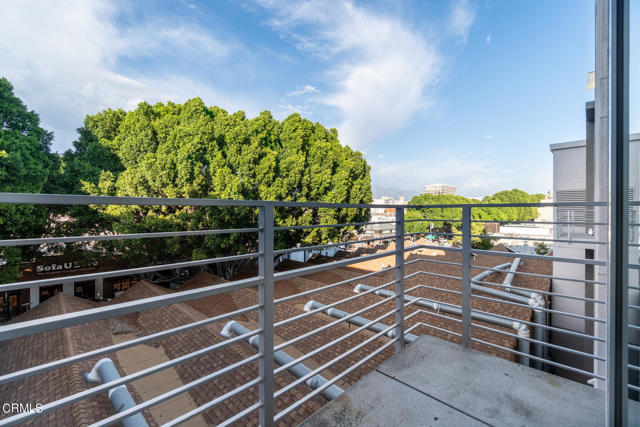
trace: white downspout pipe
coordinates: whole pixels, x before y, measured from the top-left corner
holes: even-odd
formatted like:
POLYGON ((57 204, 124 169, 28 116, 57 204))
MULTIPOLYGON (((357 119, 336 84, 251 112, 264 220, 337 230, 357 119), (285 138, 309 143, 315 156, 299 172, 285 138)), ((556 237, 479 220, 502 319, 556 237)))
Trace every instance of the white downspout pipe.
MULTIPOLYGON (((523 338, 530 338, 530 332, 527 325, 516 321, 507 320, 500 317, 472 311, 471 318, 477 320, 512 329, 517 333, 518 350, 522 353, 530 355, 530 344, 528 340, 523 338)), ((404 297, 405 301, 413 302, 417 305, 434 310, 461 316, 463 311, 459 308, 445 303, 436 303, 424 300, 418 297, 406 295, 404 297)), ((372 290, 373 287, 361 284, 357 284, 353 291, 357 293, 372 290)), ((395 295, 395 293, 387 290, 377 290, 372 292, 379 296, 390 297, 395 295)), ((519 360, 522 365, 529 366, 530 358, 520 354, 519 360)))
MULTIPOLYGON (((239 336, 249 333, 251 331, 239 323, 232 320, 227 323, 221 332, 222 335, 229 338, 235 334, 239 336)), ((330 385, 319 393, 328 400, 334 400, 343 393, 343 389, 335 385, 330 385)), ((302 363, 297 363, 286 369, 297 378, 301 378, 313 371, 302 363)), ((318 373, 304 381, 311 388, 315 390, 329 381, 318 373)), ((283 351, 279 350, 274 352, 274 361, 280 365, 285 365, 295 360, 295 359, 283 351)), ((257 349, 259 349, 259 337, 255 335, 246 340, 257 349)))
MULTIPOLYGON (((315 309, 322 309, 322 312, 332 317, 339 319, 349 316, 351 314, 335 308, 326 308, 324 304, 310 299, 304 306, 304 310, 308 312, 315 309)), ((359 316, 354 316, 346 320, 349 323, 358 326, 363 326, 371 322, 370 320, 359 316)), ((389 325, 385 325, 381 323, 375 323, 365 328, 374 332, 381 332, 389 327, 389 325)), ((406 343, 412 343, 418 338, 416 335, 409 333, 404 334, 404 339, 406 343)), ((393 328, 385 334, 391 338, 395 337, 395 332, 393 328)))
MULTIPOLYGON (((89 382, 100 383, 107 383, 121 378, 113 362, 110 358, 103 358, 96 363, 90 372, 84 372, 85 379, 89 382)), ((136 404, 126 386, 123 384, 108 390, 108 396, 116 414, 136 406, 136 404)), ((121 420, 122 427, 149 427, 143 415, 139 412, 121 420)))

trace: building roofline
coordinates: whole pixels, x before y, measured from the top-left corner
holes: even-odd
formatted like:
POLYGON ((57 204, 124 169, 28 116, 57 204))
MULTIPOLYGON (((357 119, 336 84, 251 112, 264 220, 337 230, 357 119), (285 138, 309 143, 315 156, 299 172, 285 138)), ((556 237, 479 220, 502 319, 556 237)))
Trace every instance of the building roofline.
MULTIPOLYGON (((582 147, 586 146, 586 140, 582 139, 584 140, 579 140, 563 142, 559 143, 551 144, 549 146, 551 152, 558 150, 582 147)), ((629 141, 640 141, 640 133, 629 133, 629 141)))

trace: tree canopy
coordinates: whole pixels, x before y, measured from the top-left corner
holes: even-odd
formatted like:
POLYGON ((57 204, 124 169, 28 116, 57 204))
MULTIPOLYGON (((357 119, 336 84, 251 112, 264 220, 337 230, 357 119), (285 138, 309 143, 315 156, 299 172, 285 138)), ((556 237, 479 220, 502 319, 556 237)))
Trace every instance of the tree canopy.
MULTIPOLYGON (((242 111, 230 114, 218 107, 207 107, 198 97, 181 104, 154 104, 140 103, 134 111, 107 110, 86 118, 74 151, 63 155, 64 177, 62 184, 69 191, 100 195, 272 200, 344 203, 370 203, 372 198, 368 165, 360 153, 340 144, 336 130, 305 119, 296 113, 279 122, 267 111, 249 120, 242 111)), ((119 233, 236 228, 256 226, 256 210, 248 208, 221 208, 116 206, 98 209, 106 220, 104 227, 119 233)), ((256 249, 256 234, 232 234, 178 239, 128 240, 103 246, 121 254, 133 264, 168 262, 180 257, 199 258, 229 255, 256 249)), ((276 224, 292 226, 366 221, 369 213, 363 209, 319 209, 277 208, 275 214, 276 224)), ((287 247, 299 242, 315 244, 347 236, 353 229, 322 228, 277 233, 277 247, 287 247)))
MULTIPOLYGON (((29 111, 24 103, 14 94, 12 85, 4 78, 0 78, 0 192, 40 193, 44 191, 50 191, 51 177, 56 165, 56 156, 49 151, 53 135, 41 127, 39 116, 33 111, 29 111)), ((0 239, 9 239, 35 237, 43 234, 48 224, 48 212, 45 207, 26 205, 0 205, 0 239)), ((11 281, 18 277, 18 267, 24 250, 17 248, 0 248, 0 282, 11 281)))

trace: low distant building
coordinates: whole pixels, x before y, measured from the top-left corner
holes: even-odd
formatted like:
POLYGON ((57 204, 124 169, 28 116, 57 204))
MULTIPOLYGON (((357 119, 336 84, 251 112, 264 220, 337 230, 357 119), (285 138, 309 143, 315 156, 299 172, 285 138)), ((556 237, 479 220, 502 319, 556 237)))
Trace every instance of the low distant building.
POLYGON ((456 187, 452 185, 442 184, 430 184, 424 186, 424 190, 425 194, 436 195, 456 195, 456 187))

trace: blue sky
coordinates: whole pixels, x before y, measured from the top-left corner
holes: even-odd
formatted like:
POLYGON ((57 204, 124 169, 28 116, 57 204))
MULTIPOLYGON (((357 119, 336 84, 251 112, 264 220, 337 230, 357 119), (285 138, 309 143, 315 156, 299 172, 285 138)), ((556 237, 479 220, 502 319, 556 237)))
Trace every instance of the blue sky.
MULTIPOLYGON (((341 141, 363 152, 371 165, 373 184, 419 192, 424 184, 442 182, 457 185, 461 195, 480 197, 514 186, 532 192, 544 192, 552 186, 550 144, 584 137, 584 102, 593 99, 593 92, 586 89, 587 72, 594 70, 594 5, 588 0, 519 2, 493 0, 340 2, 336 1, 279 2, 270 0, 197 2, 193 0, 154 2, 94 1, 36 2, 2 0, 0 19, 0 75, 8 78, 28 105, 40 113, 44 126, 55 132, 54 148, 60 152, 70 147, 84 116, 109 107, 131 109, 140 101, 182 101, 199 95, 208 105, 218 105, 230 111, 243 109, 250 117, 269 109, 279 120, 294 112, 339 130, 341 141)), ((640 131, 640 94, 632 77, 632 131, 640 131)), ((638 36, 632 27, 632 75, 640 73, 640 55, 635 54, 638 36)), ((633 0, 632 22, 640 22, 640 2, 633 0)))

